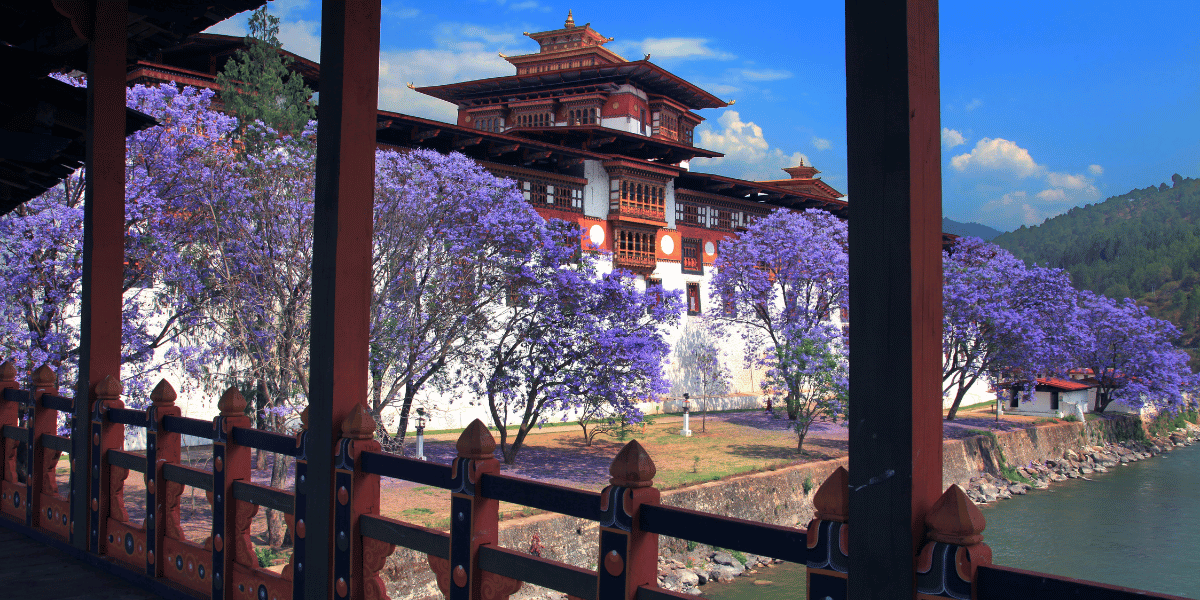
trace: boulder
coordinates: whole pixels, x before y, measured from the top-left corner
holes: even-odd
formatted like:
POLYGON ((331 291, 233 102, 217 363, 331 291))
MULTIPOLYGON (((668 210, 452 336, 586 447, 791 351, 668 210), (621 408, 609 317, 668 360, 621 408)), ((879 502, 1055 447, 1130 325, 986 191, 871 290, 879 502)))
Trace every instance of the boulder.
POLYGON ((1018 484, 1014 484, 1008 488, 1008 493, 1015 495, 1026 495, 1026 488, 1018 484))
POLYGON ((715 552, 711 558, 714 563, 721 565, 732 566, 736 564, 740 566, 742 564, 734 558, 729 552, 715 552))

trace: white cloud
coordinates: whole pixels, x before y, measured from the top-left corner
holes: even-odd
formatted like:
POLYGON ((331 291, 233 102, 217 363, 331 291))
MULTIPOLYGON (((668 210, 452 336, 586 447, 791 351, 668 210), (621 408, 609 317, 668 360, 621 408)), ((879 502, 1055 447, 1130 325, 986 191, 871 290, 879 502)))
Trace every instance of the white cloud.
POLYGON ((726 95, 736 93, 742 91, 742 88, 736 86, 723 83, 697 83, 701 88, 715 94, 726 95))
POLYGON ((421 11, 418 9, 401 5, 393 5, 391 6, 383 6, 381 10, 382 16, 386 18, 403 19, 413 18, 421 14, 421 11))
POLYGON ((279 39, 284 49, 308 59, 319 62, 320 58, 320 43, 319 22, 300 20, 296 21, 281 21, 280 26, 279 39))
POLYGON ((984 138, 978 141, 974 149, 969 153, 954 156, 951 160, 951 165, 960 172, 970 170, 991 170, 1008 171, 1020 178, 1040 175, 1046 169, 1035 162, 1027 150, 1020 147, 1014 142, 1000 138, 984 138))
POLYGON ((959 131, 944 127, 942 130, 942 141, 943 147, 949 149, 966 143, 966 139, 959 131))
POLYGON ((1036 194, 1036 197, 1047 202, 1062 202, 1066 197, 1066 192, 1062 189, 1046 189, 1036 194))
POLYGON ((791 78, 793 75, 790 71, 769 69, 755 70, 743 69, 739 72, 744 79, 752 81, 773 81, 791 78))
POLYGON ((723 158, 709 159, 694 159, 691 164, 693 170, 716 173, 749 180, 770 180, 785 178, 780 169, 801 164, 812 164, 807 156, 799 152, 787 154, 778 147, 771 147, 763 135, 762 128, 755 123, 742 121, 737 111, 726 109, 716 121, 716 127, 705 124, 699 130, 699 146, 726 154, 723 158))
POLYGON ((652 59, 683 60, 705 59, 710 60, 729 60, 735 58, 735 55, 709 47, 710 40, 702 38, 671 37, 673 38, 649 38, 639 41, 628 41, 609 44, 609 48, 631 60, 637 60, 648 53, 652 55, 652 59))
POLYGON ((203 31, 205 33, 243 37, 247 36, 249 32, 248 29, 247 16, 250 12, 246 12, 216 24, 203 31))
POLYGON ((818 136, 813 136, 811 141, 813 146, 818 150, 826 150, 830 149, 832 145, 830 140, 817 137, 818 136))
POLYGON ((1103 167, 1097 164, 1093 164, 1088 167, 1089 172, 1093 175, 1097 176, 1102 175, 1104 171, 1103 167))
POLYGON ((970 112, 982 106, 983 102, 980 98, 976 98, 965 105, 964 110, 970 112))
POLYGON ((1047 176, 1047 182, 1051 187, 1064 188, 1074 190, 1084 190, 1092 187, 1090 179, 1082 175, 1072 175, 1067 173, 1051 172, 1047 176))

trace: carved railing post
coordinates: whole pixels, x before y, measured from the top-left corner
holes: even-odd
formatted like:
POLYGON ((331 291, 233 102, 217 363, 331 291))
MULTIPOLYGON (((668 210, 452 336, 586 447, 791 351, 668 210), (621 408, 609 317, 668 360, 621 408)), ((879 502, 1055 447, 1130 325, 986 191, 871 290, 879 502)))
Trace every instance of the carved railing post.
POLYGON ((247 402, 237 389, 231 385, 222 395, 218 404, 220 413, 214 420, 213 470, 214 478, 212 525, 212 535, 205 545, 213 551, 211 580, 212 584, 212 600, 222 600, 233 595, 233 565, 237 563, 252 568, 258 566, 249 532, 250 523, 258 508, 255 504, 235 500, 232 494, 233 481, 251 479, 251 448, 237 444, 233 439, 232 432, 233 427, 250 428, 250 419, 245 413, 247 402))
POLYGON ((110 466, 107 453, 109 449, 123 449, 124 437, 124 425, 110 422, 105 418, 107 409, 125 407, 120 398, 122 386, 119 380, 109 375, 95 385, 96 400, 91 413, 91 437, 92 451, 90 503, 91 551, 101 554, 110 554, 110 544, 123 549, 123 540, 108 540, 108 522, 110 518, 122 522, 129 521, 124 506, 124 482, 129 470, 121 467, 110 466))
POLYGON ((151 405, 148 409, 148 421, 146 451, 147 466, 146 477, 147 499, 147 512, 144 524, 146 532, 146 574, 150 577, 160 577, 164 575, 163 567, 164 563, 163 540, 169 536, 175 539, 182 539, 178 499, 183 485, 168 482, 163 473, 165 464, 179 464, 181 460, 181 434, 167 432, 162 425, 165 416, 181 417, 181 410, 175 405, 177 393, 167 380, 162 379, 151 392, 151 405))
POLYGON ((983 542, 982 532, 986 526, 986 520, 981 512, 957 484, 950 486, 934 504, 926 517, 927 539, 918 557, 917 564, 917 599, 950 598, 965 600, 971 598, 976 568, 981 565, 991 565, 992 553, 990 547, 983 542))
POLYGON ((658 535, 641 530, 639 519, 640 507, 645 504, 659 504, 661 493, 652 485, 656 469, 652 460, 638 441, 632 439, 615 457, 610 467, 610 484, 601 491, 601 513, 598 567, 598 600, 634 600, 639 586, 657 585, 658 535))
POLYGON ((27 455, 27 498, 30 509, 31 525, 46 528, 53 527, 55 531, 61 532, 65 529, 61 526, 55 527, 56 523, 61 517, 58 513, 58 507, 44 507, 43 494, 53 497, 57 496, 58 490, 56 475, 56 468, 61 451, 43 448, 42 434, 54 435, 57 431, 57 410, 42 407, 42 398, 46 395, 56 395, 58 391, 58 377, 56 371, 44 364, 33 372, 32 406, 33 412, 30 424, 30 436, 29 451, 27 455))
POLYGON ((504 600, 520 588, 521 582, 481 571, 478 562, 479 548, 484 544, 498 544, 498 500, 483 498, 480 484, 482 475, 499 473, 499 462, 494 458, 495 440, 480 419, 473 420, 459 437, 456 446, 458 456, 452 464, 450 554, 449 561, 430 555, 428 560, 436 576, 439 587, 448 600, 504 600))
POLYGON ((359 403, 350 413, 342 424, 342 434, 335 463, 335 478, 336 502, 334 506, 334 582, 335 598, 350 598, 374 600, 387 599, 386 588, 378 574, 387 558, 395 549, 394 545, 361 536, 359 518, 363 514, 378 514, 380 497, 380 476, 365 473, 356 467, 358 458, 363 451, 380 452, 381 446, 374 438, 375 423, 364 405, 359 403))
POLYGON ((815 514, 807 529, 807 555, 808 599, 847 599, 848 545, 849 492, 849 475, 845 467, 838 467, 818 489, 813 498, 815 514))
POLYGON ((307 444, 309 421, 309 410, 307 406, 301 413, 301 429, 297 434, 297 453, 295 459, 295 508, 289 524, 292 532, 293 552, 290 560, 281 574, 286 579, 292 581, 293 600, 301 600, 305 599, 303 570, 306 560, 306 518, 308 485, 307 478, 307 444))
MULTIPOLYGON (((16 464, 19 441, 6 438, 0 444, 0 479, 3 483, 2 506, 10 506, 12 501, 11 494, 17 492, 19 481, 16 464)), ((7 426, 19 427, 20 411, 21 407, 18 402, 4 400, 4 390, 13 389, 18 389, 19 385, 16 380, 17 371, 11 359, 0 365, 0 427, 7 426)))

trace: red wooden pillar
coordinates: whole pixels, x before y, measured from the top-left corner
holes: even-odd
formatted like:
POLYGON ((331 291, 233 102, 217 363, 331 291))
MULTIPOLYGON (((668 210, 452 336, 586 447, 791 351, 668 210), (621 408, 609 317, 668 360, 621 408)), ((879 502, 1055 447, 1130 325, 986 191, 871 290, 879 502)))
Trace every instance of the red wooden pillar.
POLYGON ((43 407, 42 398, 46 395, 56 395, 58 391, 58 377, 56 372, 44 364, 33 372, 32 408, 33 412, 27 458, 29 462, 28 490, 27 497, 32 513, 32 526, 48 528, 55 526, 53 522, 58 517, 55 511, 57 507, 48 507, 45 496, 52 498, 57 496, 56 468, 61 452, 44 448, 42 441, 42 434, 56 435, 57 427, 57 410, 43 407), (47 508, 52 512, 46 513, 47 508))
POLYGON ((169 530, 175 540, 182 538, 179 521, 178 494, 170 494, 167 489, 169 484, 164 475, 164 466, 168 464, 179 464, 181 460, 181 434, 167 432, 162 424, 165 416, 181 417, 181 409, 175 406, 176 392, 168 381, 163 379, 156 385, 150 396, 152 404, 148 412, 147 449, 147 515, 144 525, 146 532, 146 574, 150 577, 162 577, 166 552, 162 549, 169 530))
POLYGON ((310 367, 310 427, 308 438, 307 556, 301 558, 304 593, 311 598, 329 598, 332 593, 330 573, 335 443, 341 437, 340 427, 354 407, 368 398, 369 311, 372 288, 371 271, 375 140, 378 82, 380 0, 350 0, 323 3, 322 17, 320 129, 315 178, 313 285, 310 367))
POLYGON ((88 521, 90 498, 88 494, 91 461, 87 437, 91 410, 97 399, 91 391, 107 377, 120 378, 121 311, 123 264, 125 170, 125 97, 128 11, 126 0, 95 0, 90 7, 90 17, 76 20, 86 30, 78 32, 90 39, 87 99, 86 167, 79 380, 76 390, 77 401, 73 423, 73 451, 75 483, 72 487, 72 543, 81 548, 98 549, 100 523, 88 521))
MULTIPOLYGON (((237 444, 231 434, 234 427, 251 428, 250 418, 245 414, 247 402, 237 389, 231 386, 224 393, 218 403, 220 413, 214 420, 213 473, 214 477, 212 535, 206 547, 212 550, 211 583, 213 600, 233 599, 234 565, 239 564, 254 569, 258 564, 249 533, 252 518, 257 512, 257 505, 234 499, 232 489, 235 481, 251 481, 251 448, 237 444)), ((201 572, 202 579, 206 576, 201 572)))
POLYGON ((659 490, 653 486, 653 478, 656 473, 656 466, 638 441, 632 440, 624 446, 610 465, 610 484, 601 491, 601 512, 598 566, 597 600, 634 600, 640 586, 657 586, 658 564, 658 535, 643 531, 640 526, 640 507, 644 504, 658 504, 661 496, 659 490))
POLYGON ((941 175, 938 46, 938 8, 936 0, 846 0, 847 131, 849 195, 855 199, 850 226, 850 390, 850 459, 849 598, 861 599, 913 597, 914 592, 914 560, 923 536, 925 515, 941 492, 941 175))

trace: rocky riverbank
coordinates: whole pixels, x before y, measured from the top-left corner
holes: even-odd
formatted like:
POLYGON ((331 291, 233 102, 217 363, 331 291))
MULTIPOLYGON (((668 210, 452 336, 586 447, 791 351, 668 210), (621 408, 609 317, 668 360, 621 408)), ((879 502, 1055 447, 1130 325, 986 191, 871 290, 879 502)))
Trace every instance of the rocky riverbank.
POLYGON ((1189 423, 1186 428, 1180 428, 1165 436, 1138 441, 1128 440, 1097 445, 1088 445, 1075 449, 1066 449, 1061 457, 1038 461, 1004 470, 1002 476, 987 472, 971 478, 966 488, 966 495, 977 504, 985 504, 1026 494, 1030 489, 1046 489, 1051 483, 1078 478, 1088 479, 1094 473, 1104 473, 1113 468, 1153 457, 1173 450, 1177 447, 1190 446, 1200 438, 1200 427, 1189 423))

